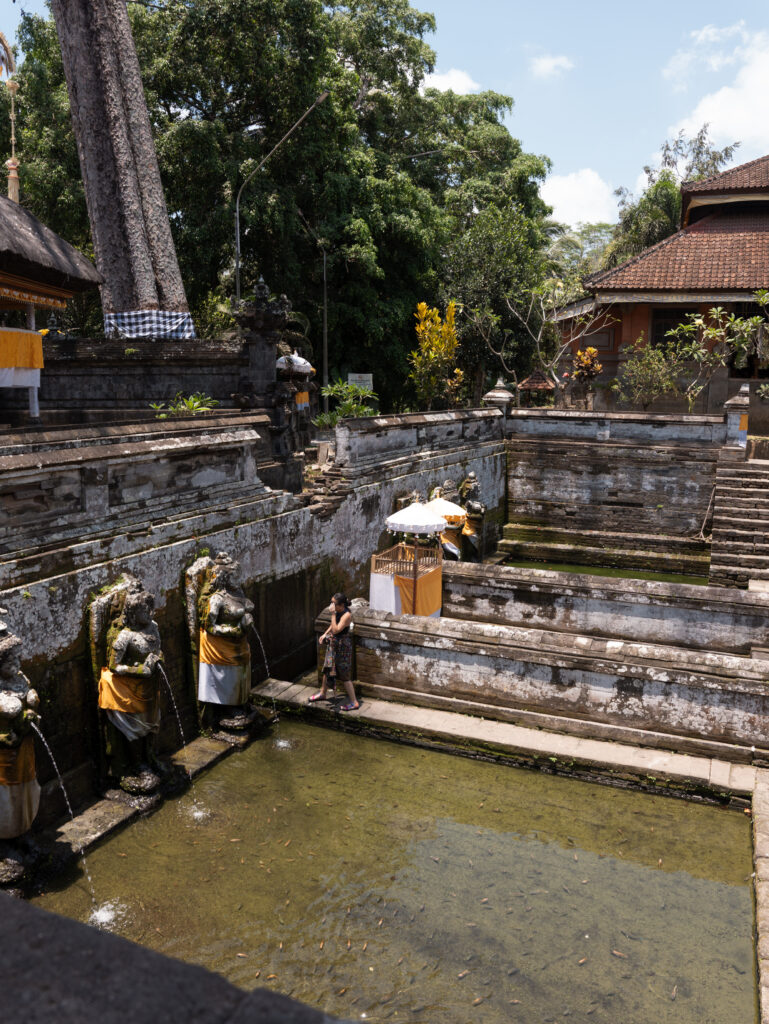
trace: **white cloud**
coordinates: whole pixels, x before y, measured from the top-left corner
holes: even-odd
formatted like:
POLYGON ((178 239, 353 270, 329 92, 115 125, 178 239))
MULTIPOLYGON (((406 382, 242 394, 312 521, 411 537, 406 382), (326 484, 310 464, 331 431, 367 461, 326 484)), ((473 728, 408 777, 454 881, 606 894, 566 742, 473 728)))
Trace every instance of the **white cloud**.
POLYGON ((565 55, 554 55, 547 54, 532 58, 530 65, 530 69, 533 75, 538 78, 544 79, 557 77, 564 72, 571 70, 574 66, 573 62, 565 55))
POLYGON ((442 73, 437 72, 426 75, 423 84, 423 88, 432 88, 442 91, 452 91, 458 94, 466 94, 480 89, 480 85, 474 81, 466 71, 455 68, 451 68, 448 72, 442 73))
POLYGON ((691 137, 707 122, 711 138, 716 145, 723 146, 738 140, 741 144, 737 157, 740 163, 769 153, 769 120, 766 116, 766 99, 769 94, 769 31, 753 33, 748 42, 735 50, 733 63, 738 67, 731 83, 703 96, 690 113, 670 129, 673 134, 682 129, 691 137))
POLYGON ((594 170, 589 167, 564 175, 553 175, 546 180, 541 189, 542 198, 554 209, 553 218, 570 225, 597 222, 615 222, 617 218, 617 202, 611 186, 594 170))
POLYGON ((743 20, 722 28, 710 24, 689 33, 690 42, 688 46, 677 51, 662 70, 663 77, 669 80, 677 91, 686 90, 695 72, 703 69, 708 72, 718 72, 728 67, 741 63, 747 50, 752 48, 756 35, 748 31, 743 20))

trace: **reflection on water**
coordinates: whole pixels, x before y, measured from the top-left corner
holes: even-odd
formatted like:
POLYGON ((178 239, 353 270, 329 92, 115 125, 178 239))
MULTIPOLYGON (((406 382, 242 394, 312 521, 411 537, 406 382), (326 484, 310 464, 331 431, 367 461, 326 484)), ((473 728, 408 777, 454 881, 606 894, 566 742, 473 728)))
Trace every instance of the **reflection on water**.
MULTIPOLYGON (((345 1019, 437 1024, 565 1021, 646 1024, 754 1021, 750 822, 735 812, 501 767, 284 721, 280 737, 294 746, 289 750, 268 737, 222 763, 196 782, 193 790, 104 844, 89 856, 98 899, 114 909, 110 930, 171 956, 204 965, 245 988, 267 985, 345 1019), (193 800, 210 813, 200 822, 189 816, 193 800)), ((87 891, 77 878, 68 889, 38 898, 40 906, 88 921, 91 910, 87 891)))

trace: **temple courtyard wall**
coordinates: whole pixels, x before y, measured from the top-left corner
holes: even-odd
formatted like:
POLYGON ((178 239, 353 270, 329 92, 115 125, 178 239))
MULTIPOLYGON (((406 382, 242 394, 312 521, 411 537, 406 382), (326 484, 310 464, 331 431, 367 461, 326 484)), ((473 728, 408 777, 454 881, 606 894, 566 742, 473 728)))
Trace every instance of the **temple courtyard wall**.
MULTIPOLYGON (((6 435, 0 453, 5 500, 0 515, 0 604, 12 629, 25 640, 24 669, 41 695, 44 729, 76 803, 86 803, 99 789, 100 739, 86 617, 91 600, 125 574, 135 575, 154 595, 167 669, 187 739, 198 731, 197 714, 182 585, 185 570, 202 554, 224 550, 239 561, 273 677, 291 679, 315 663, 315 618, 337 588, 367 598, 370 555, 390 543, 383 524, 400 499, 475 472, 487 511, 483 546, 492 551, 511 513, 536 507, 542 529, 558 527, 572 506, 599 533, 648 525, 685 543, 699 527, 726 436, 723 418, 517 412, 506 418, 496 408, 348 420, 336 429, 336 461, 308 472, 300 494, 278 488, 287 470, 269 443, 271 424, 257 413, 226 412, 206 419, 139 422, 6 435)), ((566 582, 509 577, 482 567, 446 567, 446 613, 457 621, 402 623, 410 639, 382 648, 360 635, 360 669, 414 693, 434 683, 443 695, 463 700, 480 696, 497 706, 550 708, 557 715, 589 716, 688 735, 698 731, 734 742, 763 741, 765 711, 760 662, 743 657, 767 642, 761 602, 736 591, 571 578, 566 582), (592 642, 673 645, 687 650, 669 664, 659 654, 623 673, 616 649, 589 650, 592 642), (711 670, 694 662, 716 657, 711 670)), ((38 760, 46 791, 41 820, 52 820, 64 810, 43 753, 38 760)), ((165 714, 160 749, 173 750, 181 744, 174 715, 165 714)), ((254 681, 267 676, 267 668, 254 650, 254 681)), ((660 557, 672 555, 659 540, 660 557)))

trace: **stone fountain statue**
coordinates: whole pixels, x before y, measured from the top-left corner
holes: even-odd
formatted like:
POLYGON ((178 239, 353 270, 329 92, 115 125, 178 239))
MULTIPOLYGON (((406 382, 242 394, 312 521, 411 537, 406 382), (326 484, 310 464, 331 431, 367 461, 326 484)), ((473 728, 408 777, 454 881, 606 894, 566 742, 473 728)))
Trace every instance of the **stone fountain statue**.
POLYGON ((21 669, 20 659, 22 643, 20 638, 10 633, 4 623, 0 623, 0 839, 14 839, 28 831, 37 813, 40 799, 40 788, 36 776, 35 751, 32 723, 38 721, 37 709, 39 705, 38 696, 21 669))
POLYGON ((471 471, 459 486, 459 494, 460 502, 468 515, 462 538, 466 541, 466 552, 465 561, 481 561, 482 554, 483 525, 486 512, 486 507, 480 499, 480 488, 475 472, 471 471))
POLYGON ((120 789, 139 798, 139 804, 149 806, 159 798, 160 768, 155 755, 155 740, 160 724, 159 689, 162 654, 159 630, 153 618, 154 598, 137 580, 131 579, 96 601, 92 607, 92 628, 101 666, 98 678, 98 705, 104 714, 108 775, 119 782, 120 789))
POLYGON ((189 626, 197 670, 197 696, 201 706, 201 722, 214 728, 217 737, 232 743, 246 742, 248 729, 258 716, 249 703, 251 684, 251 654, 248 634, 255 631, 253 616, 254 603, 247 598, 238 580, 241 566, 225 552, 219 552, 213 560, 207 556, 197 560, 187 573, 187 602, 189 626))

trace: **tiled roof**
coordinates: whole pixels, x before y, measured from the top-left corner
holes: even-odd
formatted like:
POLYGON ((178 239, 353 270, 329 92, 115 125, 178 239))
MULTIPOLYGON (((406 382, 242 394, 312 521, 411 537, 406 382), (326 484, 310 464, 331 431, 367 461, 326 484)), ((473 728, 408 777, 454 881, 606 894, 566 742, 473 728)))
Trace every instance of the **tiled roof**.
POLYGON ((681 188, 684 197, 689 193, 710 193, 717 194, 721 193, 753 191, 769 191, 769 154, 725 171, 706 179, 683 182, 681 188))
POLYGON ((518 390, 553 390, 555 386, 553 382, 543 374, 541 370, 535 369, 530 376, 518 384, 518 390))
POLYGON ((632 291, 752 291, 769 287, 769 210, 731 211, 727 209, 703 218, 643 252, 615 269, 592 275, 584 281, 589 290, 632 291))

